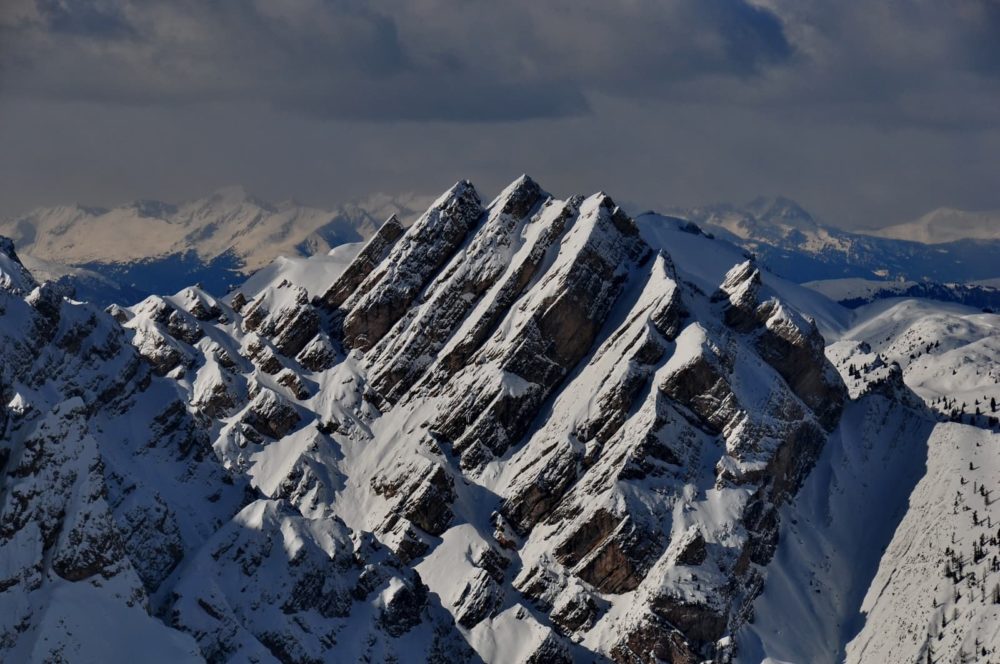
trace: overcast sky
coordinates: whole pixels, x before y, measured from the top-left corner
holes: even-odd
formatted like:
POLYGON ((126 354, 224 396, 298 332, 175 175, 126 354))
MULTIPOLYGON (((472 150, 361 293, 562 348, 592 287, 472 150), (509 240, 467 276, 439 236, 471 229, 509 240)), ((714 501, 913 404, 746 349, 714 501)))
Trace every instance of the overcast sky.
POLYGON ((141 197, 179 201, 237 182, 264 198, 330 205, 376 192, 436 193, 465 176, 487 197, 524 171, 557 196, 604 190, 616 198, 650 207, 747 200, 758 194, 791 196, 826 221, 847 227, 895 224, 941 206, 975 209, 1000 209, 1000 0, 384 0, 378 3, 337 0, 0 0, 0 216, 54 203, 115 204, 141 197))

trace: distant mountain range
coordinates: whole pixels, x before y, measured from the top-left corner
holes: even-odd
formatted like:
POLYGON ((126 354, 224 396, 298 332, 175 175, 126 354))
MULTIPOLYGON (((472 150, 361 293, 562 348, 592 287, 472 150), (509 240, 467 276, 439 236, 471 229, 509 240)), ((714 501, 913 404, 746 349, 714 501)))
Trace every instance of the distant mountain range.
POLYGON ((914 298, 929 299, 962 304, 987 311, 1000 311, 1000 288, 984 284, 946 284, 931 282, 865 280, 857 278, 848 278, 807 282, 803 284, 850 308, 856 308, 879 300, 891 298, 914 298))
MULTIPOLYGON (((333 247, 369 238, 383 222, 394 214, 406 224, 431 202, 427 197, 378 195, 327 210, 292 202, 269 203, 237 187, 228 187, 182 205, 144 199, 110 209, 75 206, 41 208, 0 223, 0 234, 14 239, 26 265, 38 276, 72 287, 78 299, 101 304, 131 304, 152 293, 173 292, 193 282, 220 296, 278 256, 303 257, 328 253, 333 247)), ((792 282, 807 284, 849 306, 904 295, 964 303, 979 308, 1000 309, 1000 290, 977 282, 1000 277, 1000 229, 991 214, 939 209, 912 223, 871 232, 848 232, 819 222, 792 199, 760 197, 743 205, 721 204, 702 207, 667 209, 669 215, 688 221, 753 253, 761 265, 792 282)))
POLYGON ((923 297, 992 308, 1000 307, 1000 290, 977 282, 1000 277, 1000 234, 988 216, 950 211, 951 218, 963 220, 948 228, 948 216, 939 210, 911 224, 913 233, 904 232, 904 225, 886 229, 885 234, 931 239, 934 244, 846 231, 819 223, 795 201, 783 197, 767 198, 760 197, 742 206, 727 204, 669 210, 670 214, 688 221, 755 254, 759 262, 778 275, 798 283, 805 283, 849 306, 856 306, 879 299, 904 296, 923 297))
POLYGON ((196 200, 177 205, 159 201, 141 200, 110 209, 73 205, 37 209, 25 215, 0 222, 0 234, 14 239, 26 263, 37 273, 72 286, 80 299, 102 303, 132 303, 153 292, 169 292, 198 281, 210 292, 222 294, 279 255, 306 256, 327 252, 333 247, 368 238, 385 219, 395 214, 405 221, 415 216, 429 202, 415 195, 395 197, 380 195, 327 210, 302 205, 292 201, 269 203, 253 196, 240 187, 228 187, 196 200))
POLYGON ((914 241, 929 244, 941 244, 970 239, 975 240, 1000 240, 1000 211, 969 212, 950 208, 939 208, 914 221, 865 232, 870 235, 886 238, 914 241))

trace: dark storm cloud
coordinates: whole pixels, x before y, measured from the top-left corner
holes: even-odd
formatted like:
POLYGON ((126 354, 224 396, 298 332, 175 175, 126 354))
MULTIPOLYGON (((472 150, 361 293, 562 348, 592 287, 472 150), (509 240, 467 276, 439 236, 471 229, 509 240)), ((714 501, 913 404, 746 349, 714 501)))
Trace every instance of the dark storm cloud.
POLYGON ((7 50, 19 55, 3 78, 7 94, 131 104, 208 102, 224 100, 265 101, 279 107, 332 118, 489 121, 577 115, 588 111, 587 94, 594 89, 635 96, 656 93, 671 82, 709 75, 747 77, 788 60, 793 52, 779 18, 769 10, 738 0, 674 0, 670 2, 451 2, 423 0, 368 4, 354 0, 276 0, 269 2, 232 2, 224 0, 39 0, 9 8, 0 28, 7 50))

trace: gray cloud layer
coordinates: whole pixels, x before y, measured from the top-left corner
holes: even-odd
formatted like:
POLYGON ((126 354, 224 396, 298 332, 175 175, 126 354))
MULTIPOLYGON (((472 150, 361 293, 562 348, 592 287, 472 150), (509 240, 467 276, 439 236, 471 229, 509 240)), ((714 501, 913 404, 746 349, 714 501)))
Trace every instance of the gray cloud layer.
POLYGON ((793 53, 780 20, 772 11, 737 0, 676 0, 672 2, 445 2, 438 0, 397 1, 371 5, 354 0, 285 0, 246 2, 227 0, 42 0, 10 9, 1 34, 12 57, 4 77, 9 93, 48 97, 128 103, 174 103, 216 101, 266 101, 278 107, 336 118, 488 121, 571 115, 587 111, 587 91, 606 90, 641 96, 673 83, 712 74, 746 77, 788 60, 793 53))
POLYGON ((173 0, 4 0, 0 22, 0 212, 70 197, 105 203, 137 195, 194 195, 225 180, 319 201, 382 189, 443 188, 453 176, 469 176, 496 185, 526 169, 572 188, 621 186, 624 195, 645 201, 686 203, 778 192, 789 193, 843 223, 888 223, 937 205, 1000 207, 1000 195, 987 174, 997 172, 1000 95, 1000 3, 996 0, 909 0, 898 2, 803 0, 573 0, 486 2, 479 0, 173 0))

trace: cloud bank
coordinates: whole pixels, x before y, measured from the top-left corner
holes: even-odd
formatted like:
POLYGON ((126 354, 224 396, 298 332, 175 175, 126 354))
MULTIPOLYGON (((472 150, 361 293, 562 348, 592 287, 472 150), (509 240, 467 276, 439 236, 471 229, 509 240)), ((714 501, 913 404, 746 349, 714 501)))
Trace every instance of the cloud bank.
MULTIPOLYGON (((188 130, 211 145, 225 121, 265 122, 286 147, 270 154, 272 162, 295 169, 290 151, 311 140, 336 150, 341 169, 322 168, 348 188, 361 186, 359 166, 373 189, 399 186, 404 175, 371 164, 357 138, 367 134, 404 161, 433 135, 440 155, 427 156, 440 174, 462 172, 499 181, 524 169, 555 170, 555 160, 533 158, 538 141, 570 155, 581 142, 606 143, 589 132, 622 137, 599 161, 635 161, 631 194, 654 203, 674 194, 669 181, 690 178, 683 165, 707 171, 697 194, 740 195, 745 188, 726 164, 758 149, 764 134, 777 140, 758 160, 774 190, 810 197, 823 208, 823 182, 859 199, 870 221, 908 193, 898 186, 880 193, 849 175, 835 178, 785 141, 822 149, 836 136, 833 158, 849 144, 867 162, 852 165, 870 178, 891 178, 892 158, 870 154, 872 137, 903 160, 939 156, 938 162, 952 161, 954 150, 974 145, 967 158, 970 168, 982 159, 977 147, 993 145, 1000 122, 1000 6, 999 0, 903 0, 896 2, 801 0, 575 0, 485 2, 478 0, 99 0, 7 0, 0 9, 0 110, 20 126, 0 130, 0 147, 24 151, 27 133, 38 143, 53 132, 47 115, 60 108, 70 135, 63 160, 102 162, 82 150, 80 132, 98 139, 118 128, 167 153, 152 135, 188 130), (469 151, 471 146, 508 146, 513 154, 489 165, 469 151), (661 168, 659 192, 639 165, 661 168), (676 151, 671 162, 645 152, 654 149, 676 151), (78 124, 95 107, 107 118, 78 124), (811 168, 812 181, 783 173, 811 168), (378 128, 397 141, 385 147, 378 128), (779 163, 782 153, 798 166, 779 163), (510 125, 520 126, 512 143, 510 125)), ((942 174, 941 203, 983 206, 993 200, 971 170, 964 178, 942 174)), ((565 161, 567 181, 576 169, 585 183, 603 167, 613 178, 616 166, 565 161)), ((61 183, 54 168, 47 178, 54 197, 82 185, 61 183)), ((248 178, 266 183, 287 177, 262 167, 248 178)), ((9 149, 0 169, 26 180, 9 149)), ((161 186, 185 191, 184 174, 169 178, 161 186)), ((17 191, 46 189, 40 173, 17 191)), ((91 186, 99 198, 117 188, 105 181, 91 186)), ((41 170, 40 157, 22 157, 26 171, 41 170)), ((228 167, 233 177, 246 177, 243 166, 228 167)), ((929 193, 913 190, 915 209, 929 193)))

